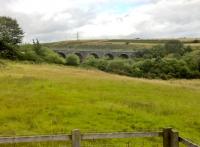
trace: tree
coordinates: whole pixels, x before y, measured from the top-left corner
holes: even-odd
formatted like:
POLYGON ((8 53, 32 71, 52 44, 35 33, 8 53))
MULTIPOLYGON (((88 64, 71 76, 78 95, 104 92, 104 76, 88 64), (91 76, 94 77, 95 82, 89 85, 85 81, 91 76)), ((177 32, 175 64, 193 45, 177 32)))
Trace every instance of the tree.
POLYGON ((0 56, 4 58, 15 59, 17 58, 18 54, 16 46, 8 44, 0 40, 0 56))
POLYGON ((33 45, 34 51, 35 51, 37 55, 43 56, 44 54, 44 50, 43 52, 42 48, 41 44, 40 44, 38 39, 36 39, 36 43, 34 39, 33 41, 33 45))
POLYGON ((1 17, 0 18, 0 40, 5 43, 11 45, 16 45, 22 42, 23 35, 24 33, 20 27, 19 26, 19 25, 16 20, 9 17, 3 17, 5 16, 1 17))
POLYGON ((165 43, 165 49, 168 54, 172 53, 177 54, 183 54, 184 52, 184 46, 182 42, 178 40, 171 40, 165 43))
POLYGON ((0 15, 0 56, 6 58, 12 59, 16 59, 18 56, 18 48, 17 44, 21 43, 23 37, 23 33, 24 34, 22 30, 19 26, 16 20, 13 19, 9 17, 1 17, 0 15))

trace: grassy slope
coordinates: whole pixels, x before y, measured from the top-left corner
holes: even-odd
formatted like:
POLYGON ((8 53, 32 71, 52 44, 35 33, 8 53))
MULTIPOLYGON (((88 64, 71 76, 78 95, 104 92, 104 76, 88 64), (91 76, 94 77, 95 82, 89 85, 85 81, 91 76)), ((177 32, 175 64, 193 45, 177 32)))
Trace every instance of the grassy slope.
MULTIPOLYGON (((98 49, 96 50, 101 49, 109 49, 126 50, 132 50, 145 49, 149 49, 153 47, 153 46, 160 45, 164 44, 167 40, 82 40, 80 41, 65 41, 49 43, 43 44, 46 46, 55 49, 98 49), (125 43, 129 42, 129 44, 128 45, 125 43)), ((194 49, 200 49, 200 43, 190 43, 195 39, 190 39, 192 40, 181 40, 185 45, 189 45, 194 49)))
POLYGON ((191 138, 200 144, 200 80, 191 80, 167 81, 136 79, 89 70, 52 65, 33 65, 9 62, 6 69, 0 67, 0 125, 0 135, 27 135, 53 133, 66 133, 75 128, 79 128, 83 131, 89 132, 94 131, 122 131, 146 129, 157 129, 170 126, 179 130, 183 136, 191 138))

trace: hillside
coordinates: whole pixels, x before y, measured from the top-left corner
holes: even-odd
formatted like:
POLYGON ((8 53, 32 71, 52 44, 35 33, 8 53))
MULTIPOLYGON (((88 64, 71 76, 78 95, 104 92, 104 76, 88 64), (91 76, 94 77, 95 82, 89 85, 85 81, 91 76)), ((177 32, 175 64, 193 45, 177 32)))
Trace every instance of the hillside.
MULTIPOLYGON (((134 50, 149 49, 157 45, 161 45, 167 42, 169 39, 158 40, 154 39, 145 40, 139 39, 134 39, 132 40, 88 40, 70 41, 62 41, 58 42, 46 43, 44 45, 50 48, 55 49, 91 49, 95 50, 101 49, 101 50, 105 49, 105 50, 109 49, 118 50, 134 50)), ((191 39, 180 39, 186 46, 189 45, 194 49, 200 49, 200 42, 199 40, 191 39)))
POLYGON ((200 80, 173 80, 167 81, 139 79, 109 74, 94 70, 88 70, 63 66, 51 65, 43 64, 37 65, 26 63, 19 63, 7 61, 1 61, 0 72, 0 125, 0 136, 27 135, 39 134, 68 133, 73 129, 78 128, 85 132, 102 131, 125 131, 140 130, 159 129, 170 126, 180 131, 181 135, 192 139, 200 144, 200 80))

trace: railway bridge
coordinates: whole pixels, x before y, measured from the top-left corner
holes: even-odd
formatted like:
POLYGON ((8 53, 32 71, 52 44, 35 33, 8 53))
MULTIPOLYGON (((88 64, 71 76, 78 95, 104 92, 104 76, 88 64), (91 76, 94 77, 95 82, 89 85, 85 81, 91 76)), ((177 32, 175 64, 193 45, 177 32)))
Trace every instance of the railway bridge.
POLYGON ((66 58, 66 56, 70 54, 74 54, 78 56, 79 57, 81 61, 85 59, 86 57, 90 56, 94 56, 96 58, 101 58, 106 57, 110 59, 113 59, 118 57, 127 59, 129 58, 133 58, 141 55, 141 52, 139 51, 126 51, 118 50, 120 51, 112 50, 79 50, 75 49, 65 50, 56 49, 58 50, 53 50, 63 57, 66 58))

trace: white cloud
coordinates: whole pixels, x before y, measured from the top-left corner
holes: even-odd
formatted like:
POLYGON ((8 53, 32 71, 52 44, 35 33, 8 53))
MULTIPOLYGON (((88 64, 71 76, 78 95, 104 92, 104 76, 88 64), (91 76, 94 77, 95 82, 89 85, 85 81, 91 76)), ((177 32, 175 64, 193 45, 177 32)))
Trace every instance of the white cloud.
POLYGON ((74 39, 77 31, 79 31, 81 38, 128 38, 142 37, 147 38, 172 37, 200 37, 200 32, 197 31, 200 27, 200 17, 199 12, 200 4, 200 0, 125 0, 71 0, 6 0, 0 0, 1 9, 0 10, 0 15, 10 16, 16 18, 26 33, 25 41, 29 41, 33 38, 38 38, 42 41, 53 41, 69 39, 74 39))

